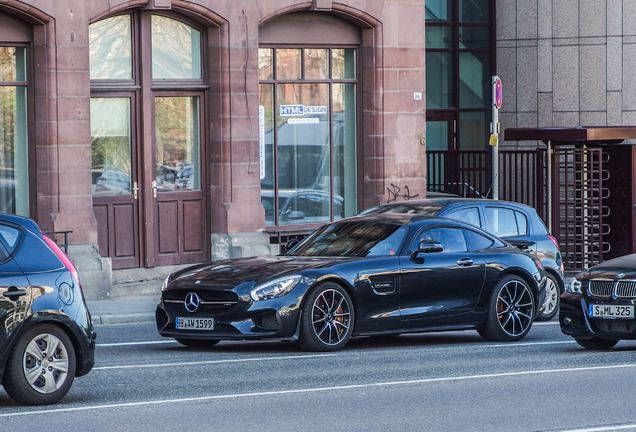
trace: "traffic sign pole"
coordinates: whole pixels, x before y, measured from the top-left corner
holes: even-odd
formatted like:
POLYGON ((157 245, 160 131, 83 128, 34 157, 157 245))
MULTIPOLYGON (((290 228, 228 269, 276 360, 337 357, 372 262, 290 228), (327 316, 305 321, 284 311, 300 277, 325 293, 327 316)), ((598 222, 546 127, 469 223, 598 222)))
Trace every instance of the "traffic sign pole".
POLYGON ((492 120, 490 126, 490 138, 489 143, 492 147, 492 199, 499 199, 499 180, 498 176, 499 166, 499 159, 498 138, 500 127, 498 116, 502 101, 502 86, 501 79, 497 76, 492 76, 492 120))

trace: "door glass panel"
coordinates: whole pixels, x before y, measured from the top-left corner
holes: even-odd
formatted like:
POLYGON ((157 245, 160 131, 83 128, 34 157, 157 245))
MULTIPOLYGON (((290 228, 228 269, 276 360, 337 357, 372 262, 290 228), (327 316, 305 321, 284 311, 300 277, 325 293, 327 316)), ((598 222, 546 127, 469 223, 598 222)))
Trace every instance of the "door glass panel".
POLYGON ((200 130, 199 97, 155 97, 155 158, 157 191, 163 192, 201 190, 200 177, 200 130))
POLYGON ((130 98, 91 98, 91 120, 92 160, 92 195, 124 195, 131 194, 131 145, 130 98))
POLYGON ((17 81, 26 81, 26 49, 18 47, 0 47, 0 81, 10 82, 17 81))
POLYGON ((330 129, 328 109, 329 103, 329 84, 313 83, 311 84, 285 84, 277 85, 277 105, 278 192, 280 213, 279 225, 289 224, 321 222, 330 220, 330 129), (306 200, 311 200, 311 207, 307 204, 306 200), (311 192, 309 197, 306 192, 311 192))
POLYGON ((342 84, 334 83, 332 88, 333 144, 333 178, 334 196, 333 200, 334 210, 334 220, 346 216, 351 216, 357 214, 356 191, 356 180, 357 174, 356 165, 356 84, 342 84))
POLYGON ((92 24, 89 27, 90 78, 97 80, 132 80, 132 44, 130 15, 123 15, 102 20, 92 24))
POLYGON ((152 15, 151 19, 152 25, 152 73, 153 79, 201 79, 201 36, 199 31, 179 21, 158 15, 152 15))

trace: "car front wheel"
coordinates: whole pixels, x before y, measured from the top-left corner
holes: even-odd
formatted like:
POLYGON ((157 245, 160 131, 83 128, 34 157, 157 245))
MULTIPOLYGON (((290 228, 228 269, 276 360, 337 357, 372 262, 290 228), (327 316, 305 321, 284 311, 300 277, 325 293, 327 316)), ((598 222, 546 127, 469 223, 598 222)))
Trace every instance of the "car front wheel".
POLYGON ((352 301, 346 290, 336 283, 327 282, 319 285, 309 293, 302 310, 299 344, 302 349, 309 351, 334 351, 342 348, 348 341, 353 331, 354 319, 354 310, 352 301))
POLYGON ((608 350, 614 347, 618 342, 618 340, 608 339, 603 339, 594 337, 594 338, 587 339, 575 338, 575 341, 582 347, 589 349, 604 350, 608 350))
POLYGON ((543 305, 543 309, 536 318, 539 321, 549 321, 555 316, 559 309, 561 291, 560 286, 555 276, 548 274, 546 280, 546 297, 543 305))
POLYGON ((66 395, 70 388, 75 377, 76 361, 74 347, 68 335, 60 328, 54 325, 46 324, 39 324, 27 330, 16 344, 9 357, 3 383, 6 391, 16 402, 27 405, 44 405, 56 403, 66 395))
POLYGON ((534 295, 525 281, 519 277, 512 275, 506 277, 499 281, 491 296, 486 321, 478 330, 481 336, 492 341, 507 342, 520 340, 528 333, 532 325, 535 311, 534 295))

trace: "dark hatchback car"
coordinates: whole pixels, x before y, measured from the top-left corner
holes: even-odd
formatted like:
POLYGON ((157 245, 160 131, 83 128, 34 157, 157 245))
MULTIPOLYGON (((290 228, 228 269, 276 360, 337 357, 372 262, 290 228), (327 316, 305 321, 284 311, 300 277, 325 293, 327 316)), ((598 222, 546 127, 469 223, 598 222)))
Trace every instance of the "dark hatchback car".
POLYGON ((619 340, 636 340, 636 253, 606 261, 576 275, 574 279, 566 287, 566 291, 561 298, 559 318, 562 332, 574 338, 578 344, 585 348, 598 349, 609 349, 616 345, 619 340))
POLYGON ((30 405, 39 405, 55 403, 64 397, 69 390, 75 377, 86 375, 94 366, 95 334, 89 312, 85 304, 76 269, 70 260, 54 242, 42 233, 32 220, 18 216, 0 213, 0 380, 8 394, 18 403, 30 405))
POLYGON ((537 319, 543 321, 552 319, 559 310, 560 295, 564 292, 563 267, 562 256, 556 238, 551 235, 534 208, 523 204, 508 201, 484 199, 444 197, 439 196, 427 199, 396 202, 376 206, 365 210, 360 214, 383 213, 399 213, 436 215, 468 222, 526 250, 540 259, 546 270, 548 278, 546 285, 546 297, 537 319))
POLYGON ((397 214, 352 217, 327 224, 306 238, 285 255, 228 260, 190 267, 166 278, 156 312, 157 332, 188 346, 211 346, 220 340, 261 339, 297 340, 303 349, 314 351, 330 351, 342 348, 351 336, 395 334, 410 332, 475 329, 486 339, 496 341, 515 341, 524 337, 532 325, 537 305, 544 299, 545 272, 536 258, 471 225, 445 218, 397 214))

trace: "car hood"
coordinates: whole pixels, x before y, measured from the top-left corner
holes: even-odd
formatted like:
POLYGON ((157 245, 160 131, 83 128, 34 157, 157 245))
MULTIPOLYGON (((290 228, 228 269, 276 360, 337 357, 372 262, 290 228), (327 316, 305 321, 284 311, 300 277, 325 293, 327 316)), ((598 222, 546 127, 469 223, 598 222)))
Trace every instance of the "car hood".
POLYGON ((265 257, 242 258, 215 262, 209 264, 196 266, 185 269, 171 276, 168 288, 181 288, 199 286, 208 286, 212 283, 215 288, 230 288, 245 282, 260 283, 288 275, 319 269, 327 268, 337 264, 353 260, 356 258, 332 257, 300 257, 278 256, 267 256, 265 257))
POLYGON ((616 274, 625 274, 621 278, 630 279, 636 279, 636 254, 632 254, 630 255, 623 256, 609 260, 594 266, 587 271, 582 273, 581 276, 588 278, 606 278, 611 279, 616 278, 616 274))

